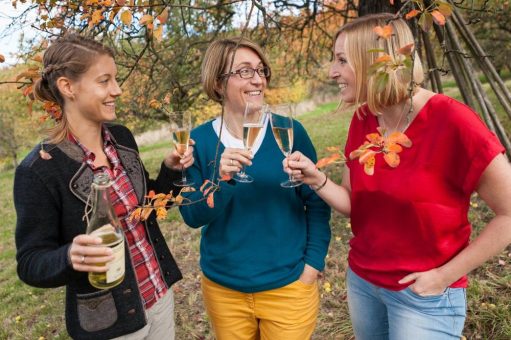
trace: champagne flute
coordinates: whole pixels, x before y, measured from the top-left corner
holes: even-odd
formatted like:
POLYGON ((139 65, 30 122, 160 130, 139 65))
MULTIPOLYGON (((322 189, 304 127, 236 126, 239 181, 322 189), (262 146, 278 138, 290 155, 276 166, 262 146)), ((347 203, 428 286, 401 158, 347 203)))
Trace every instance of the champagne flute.
MULTIPOLYGON (((268 106, 268 113, 270 116, 270 120, 273 134, 280 149, 286 158, 288 158, 292 151, 293 147, 293 141, 294 137, 293 130, 293 116, 291 106, 288 104, 276 105, 268 106)), ((285 188, 292 188, 301 185, 302 182, 294 179, 290 173, 289 179, 281 183, 280 185, 285 188)))
MULTIPOLYGON (((177 152, 182 159, 189 146, 190 133, 192 126, 191 111, 177 111, 170 114, 170 130, 172 134, 173 142, 175 146, 177 152)), ((187 181, 184 165, 182 165, 181 169, 182 175, 181 179, 173 182, 173 184, 179 187, 184 187, 193 185, 194 183, 188 180, 187 181)))
MULTIPOLYGON (((250 151, 258 139, 263 129, 266 115, 264 111, 261 106, 253 103, 247 102, 245 108, 243 122, 243 142, 245 150, 250 151)), ((244 183, 249 183, 253 182, 253 178, 245 172, 244 166, 243 164, 241 169, 238 173, 233 176, 233 179, 239 182, 244 183)))

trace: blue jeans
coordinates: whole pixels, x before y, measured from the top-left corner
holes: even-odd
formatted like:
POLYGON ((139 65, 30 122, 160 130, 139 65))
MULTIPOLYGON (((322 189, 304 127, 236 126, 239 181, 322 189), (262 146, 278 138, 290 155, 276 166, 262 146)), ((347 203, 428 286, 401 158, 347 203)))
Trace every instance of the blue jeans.
POLYGON ((400 291, 394 291, 378 287, 364 280, 348 268, 347 275, 348 306, 356 340, 433 340, 460 339, 463 329, 466 313, 466 293, 464 288, 447 288, 443 294, 436 296, 419 296, 407 288, 400 291))

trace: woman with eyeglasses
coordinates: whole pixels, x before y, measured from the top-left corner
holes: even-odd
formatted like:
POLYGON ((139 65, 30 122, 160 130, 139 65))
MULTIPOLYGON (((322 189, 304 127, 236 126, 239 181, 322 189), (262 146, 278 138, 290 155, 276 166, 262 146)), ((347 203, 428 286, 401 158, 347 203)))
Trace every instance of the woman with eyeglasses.
MULTIPOLYGON (((319 272, 323 270, 330 238, 330 209, 308 186, 303 185, 294 189, 283 188, 279 185, 287 176, 281 169, 282 155, 273 136, 267 118, 257 141, 248 153, 243 147, 243 116, 247 103, 256 108, 263 107, 264 93, 272 75, 268 60, 258 45, 245 38, 233 38, 214 41, 206 51, 202 66, 202 81, 204 90, 211 99, 224 106, 224 119, 217 118, 192 130, 192 137, 197 143, 194 151, 195 163, 188 171, 189 178, 199 185, 208 179, 230 178, 244 166, 254 179, 253 183, 242 183, 229 180, 220 182, 220 190, 214 193, 214 207, 209 207, 206 201, 179 207, 185 221, 192 228, 202 227, 201 252, 202 286, 203 298, 216 338, 220 340, 269 339, 309 339, 315 327, 319 304, 317 281, 319 272), (217 159, 217 144, 220 137, 220 142, 217 159)), ((316 160, 315 150, 303 127, 296 121, 294 127, 295 149, 316 160)), ((198 190, 187 197, 193 201, 200 200, 203 194, 198 190)))

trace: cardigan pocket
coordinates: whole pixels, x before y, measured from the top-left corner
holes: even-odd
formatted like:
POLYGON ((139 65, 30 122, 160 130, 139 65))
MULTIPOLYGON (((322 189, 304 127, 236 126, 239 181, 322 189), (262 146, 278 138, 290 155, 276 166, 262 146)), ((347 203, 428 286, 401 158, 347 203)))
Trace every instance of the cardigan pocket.
POLYGON ((78 313, 78 317, 80 325, 85 331, 92 332, 103 330, 113 325, 118 320, 118 315, 113 296, 111 292, 107 290, 88 294, 77 294, 78 313))

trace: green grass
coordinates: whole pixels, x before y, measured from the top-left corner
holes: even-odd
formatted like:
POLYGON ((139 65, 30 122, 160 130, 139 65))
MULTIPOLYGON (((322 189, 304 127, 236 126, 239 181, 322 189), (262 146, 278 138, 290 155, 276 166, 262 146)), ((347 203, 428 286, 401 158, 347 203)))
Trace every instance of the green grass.
MULTIPOLYGON (((35 289, 22 283, 16 278, 14 240, 15 213, 12 202, 13 171, 0 173, 0 211, 3 221, 0 236, 0 300, 3 304, 0 308, 0 339, 67 339, 63 314, 64 288, 52 289, 35 289)), ((502 340, 511 338, 511 261, 509 248, 499 256, 493 259, 470 275, 471 283, 468 293, 468 315, 464 335, 469 339, 483 339, 502 340), (499 264, 499 259, 504 261, 504 265, 499 264)), ((200 291, 200 273, 198 265, 200 231, 185 227, 176 208, 172 208, 166 221, 161 223, 162 230, 183 272, 184 278, 174 286, 176 297, 176 311, 177 339, 213 339, 202 303, 200 291)), ((334 213, 331 220, 332 239, 326 265, 324 278, 320 281, 321 307, 314 339, 353 339, 347 310, 345 282, 346 258, 351 231, 348 220, 334 213), (325 289, 329 284, 331 291, 325 289)), ((352 113, 338 111, 336 102, 319 106, 315 111, 300 115, 299 119, 307 129, 320 157, 327 156, 326 146, 343 146, 352 113)), ((159 168, 161 161, 168 149, 169 143, 165 141, 141 148, 141 155, 147 168, 154 175, 159 168)), ((474 195, 470 217, 477 233, 492 216, 491 211, 474 195)), ((332 165, 327 170, 330 176, 339 182, 343 165, 332 165)))

